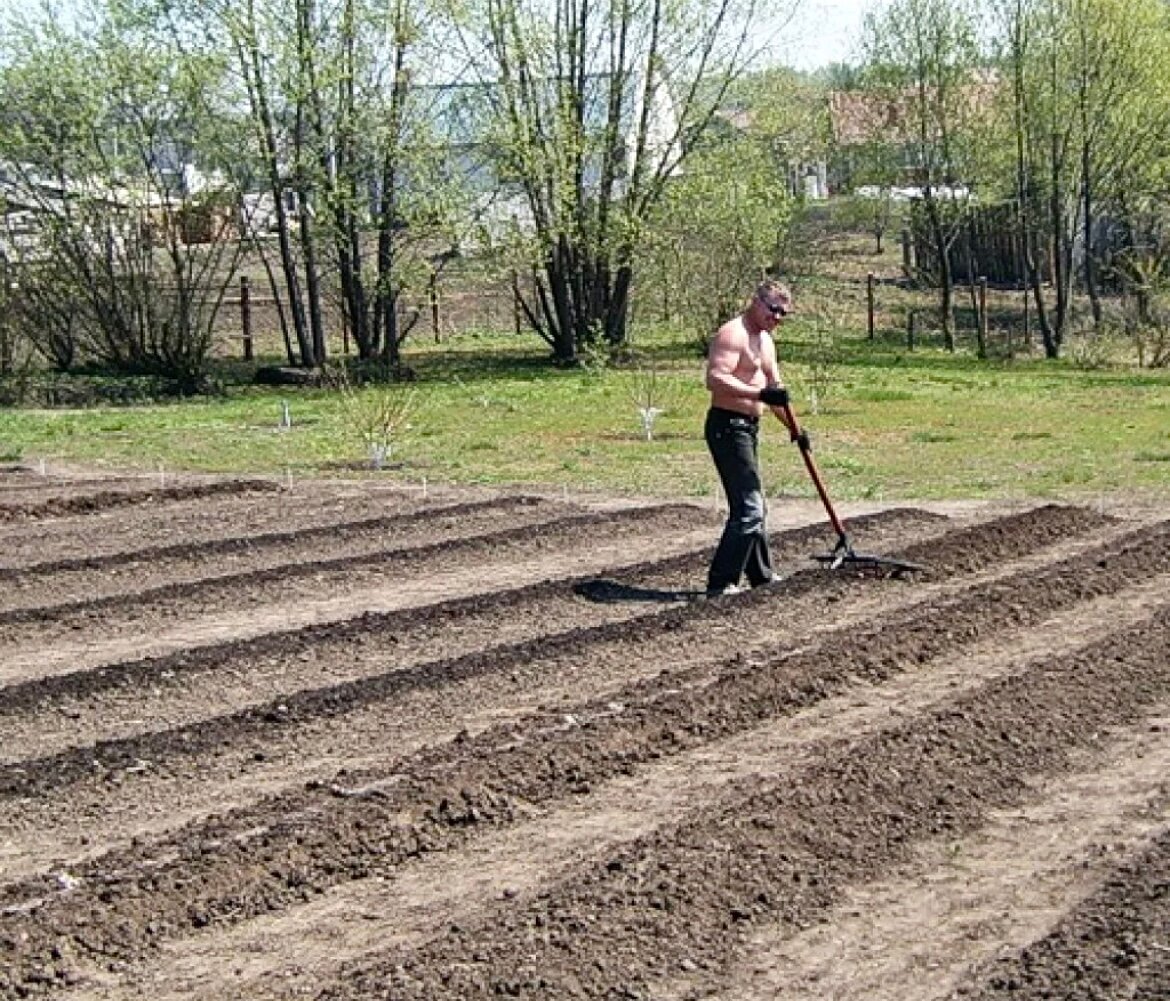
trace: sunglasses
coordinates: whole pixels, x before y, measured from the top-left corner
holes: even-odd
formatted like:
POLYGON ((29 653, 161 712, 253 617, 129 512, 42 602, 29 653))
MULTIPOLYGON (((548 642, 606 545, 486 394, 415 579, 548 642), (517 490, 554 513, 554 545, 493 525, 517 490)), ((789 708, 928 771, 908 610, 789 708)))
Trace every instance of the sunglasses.
POLYGON ((769 311, 774 318, 780 318, 790 314, 792 311, 791 305, 783 303, 773 303, 760 294, 757 298, 769 311))

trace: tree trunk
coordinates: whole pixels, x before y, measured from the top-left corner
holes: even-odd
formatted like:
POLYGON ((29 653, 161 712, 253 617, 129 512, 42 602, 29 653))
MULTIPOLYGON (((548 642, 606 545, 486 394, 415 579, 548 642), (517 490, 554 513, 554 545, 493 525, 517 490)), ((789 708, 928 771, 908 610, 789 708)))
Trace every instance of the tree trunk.
POLYGON ((938 260, 939 280, 940 321, 945 348, 952 353, 955 349, 955 344, 952 319, 953 307, 953 276, 949 253, 949 243, 939 207, 931 186, 927 185, 924 189, 924 202, 931 234, 938 260))
POLYGON ((326 348, 321 307, 320 273, 317 258, 315 223, 311 196, 315 188, 306 176, 306 165, 312 158, 306 153, 305 144, 308 126, 312 125, 313 137, 319 146, 321 142, 321 126, 318 122, 306 123, 306 112, 315 118, 314 103, 318 97, 313 64, 314 40, 312 36, 313 13, 311 0, 297 0, 297 52, 303 93, 298 96, 296 107, 295 155, 301 248, 304 261, 306 294, 312 347, 311 365, 316 368, 326 362, 326 348))
MULTIPOLYGON (((241 58, 247 67, 253 108, 260 134, 269 186, 273 197, 282 272, 288 295, 289 310, 299 351, 299 363, 306 367, 313 367, 312 343, 309 338, 300 285, 298 267, 293 249, 287 207, 284 200, 285 186, 279 170, 279 158, 274 121, 268 101, 261 54, 254 36, 249 36, 245 49, 241 48, 241 58)), ((253 31, 252 11, 248 8, 248 29, 253 31)))
POLYGON ((1089 143, 1085 141, 1082 146, 1083 222, 1083 232, 1085 263, 1085 281, 1086 291, 1090 300, 1095 332, 1100 333, 1103 315, 1094 236, 1095 210, 1094 190, 1092 172, 1092 157, 1089 143))

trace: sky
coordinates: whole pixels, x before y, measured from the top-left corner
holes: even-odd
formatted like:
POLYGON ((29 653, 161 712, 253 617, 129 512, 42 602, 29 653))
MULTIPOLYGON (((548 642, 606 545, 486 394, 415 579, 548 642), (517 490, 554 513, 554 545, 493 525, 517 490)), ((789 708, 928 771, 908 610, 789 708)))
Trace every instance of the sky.
POLYGON ((858 47, 861 38, 863 19, 866 11, 883 7, 881 0, 797 0, 798 5, 795 15, 787 25, 778 30, 774 45, 775 61, 802 70, 812 70, 834 62, 855 62, 859 58, 858 47))
MULTIPOLYGON (((771 42, 768 46, 768 61, 784 64, 800 70, 812 70, 834 62, 856 62, 859 56, 858 48, 864 16, 867 11, 882 8, 889 0, 770 0, 764 0, 765 4, 775 2, 778 10, 788 10, 795 3, 796 12, 786 24, 783 16, 778 14, 770 20, 767 30, 771 42)), ((40 6, 42 0, 0 0, 0 13, 7 17, 40 6)), ((72 5, 70 0, 60 0, 59 5, 69 9, 72 5)))

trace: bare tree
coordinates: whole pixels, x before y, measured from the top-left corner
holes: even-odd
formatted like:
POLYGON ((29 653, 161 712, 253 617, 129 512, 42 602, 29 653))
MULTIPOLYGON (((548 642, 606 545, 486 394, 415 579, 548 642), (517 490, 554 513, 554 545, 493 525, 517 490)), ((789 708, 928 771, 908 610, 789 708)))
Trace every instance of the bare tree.
POLYGON ((533 277, 531 294, 516 289, 520 307, 532 328, 548 343, 557 363, 575 363, 579 350, 594 345, 618 346, 626 340, 636 249, 648 217, 695 141, 708 127, 732 80, 750 64, 756 11, 754 0, 706 2, 698 0, 565 0, 488 0, 462 21, 468 59, 491 98, 498 125, 493 140, 500 179, 515 192, 516 241, 528 236, 524 249, 533 277))
POLYGON ((189 389, 199 386, 208 362, 215 316, 232 279, 237 258, 235 241, 220 239, 232 228, 236 189, 228 172, 208 171, 198 185, 189 168, 194 149, 200 151, 207 168, 237 142, 216 111, 223 92, 223 64, 177 52, 118 8, 96 7, 74 26, 48 19, 26 22, 16 36, 0 79, 7 111, 0 119, 0 158, 7 164, 9 193, 31 220, 31 236, 14 253, 22 287, 22 314, 43 352, 58 367, 91 360, 119 372, 158 375, 189 389))

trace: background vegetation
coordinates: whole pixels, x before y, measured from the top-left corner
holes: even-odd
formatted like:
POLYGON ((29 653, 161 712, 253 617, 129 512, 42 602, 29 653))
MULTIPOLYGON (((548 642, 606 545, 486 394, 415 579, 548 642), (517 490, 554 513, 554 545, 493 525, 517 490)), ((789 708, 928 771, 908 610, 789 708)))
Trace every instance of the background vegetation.
MULTIPOLYGON (((480 332, 461 335, 437 344, 421 342, 408 356, 418 378, 413 383, 351 387, 369 414, 407 393, 405 422, 393 426, 391 454, 379 472, 371 467, 368 420, 355 418, 353 400, 333 389, 276 389, 229 383, 220 395, 154 405, 0 412, 0 459, 36 465, 40 459, 104 463, 153 475, 160 467, 251 474, 377 476, 411 484, 442 481, 665 496, 712 497, 716 486, 700 429, 707 399, 694 338, 681 325, 638 325, 627 361, 549 370, 543 348, 524 334, 480 332), (640 417, 647 372, 655 373, 661 413, 648 441, 640 417)), ((865 274, 897 272, 898 251, 874 255, 868 236, 840 237, 815 270, 793 276, 799 312, 781 332, 781 363, 833 496, 843 499, 956 498, 1094 498, 1113 492, 1164 500, 1170 487, 1170 371, 1139 369, 1122 361, 1130 351, 1124 343, 1110 345, 1113 356, 1087 352, 1052 362, 1035 342, 1030 353, 979 361, 972 330, 960 326, 957 351, 946 351, 939 331, 923 331, 913 351, 907 349, 903 300, 923 293, 879 285, 876 337, 869 341, 865 321, 865 274)), ((776 423, 764 433, 763 458, 770 495, 814 497, 797 454, 776 423)))
MULTIPOLYGON (((844 497, 1066 496, 1117 490, 1162 493, 1170 476, 1170 198, 1170 20, 1161 0, 996 0, 895 0, 868 24, 863 62, 807 75, 767 66, 754 3, 611 3, 599 18, 591 5, 495 0, 483 5, 252 0, 232 5, 96 0, 77 15, 29 17, 0 31, 0 407, 0 458, 300 475, 327 472, 702 496, 715 488, 701 436, 703 341, 762 275, 779 272, 794 284, 800 311, 782 330, 781 358, 834 493, 844 497), (1010 275, 980 296, 974 234, 992 221, 1011 259, 1010 275), (240 276, 271 321, 255 338, 257 358, 240 360, 240 276), (281 367, 301 371, 298 387, 264 388, 254 380, 281 367), (898 237, 913 222, 914 255, 898 237)), ((766 438, 765 459, 773 493, 808 493, 799 462, 776 429, 766 438)))

